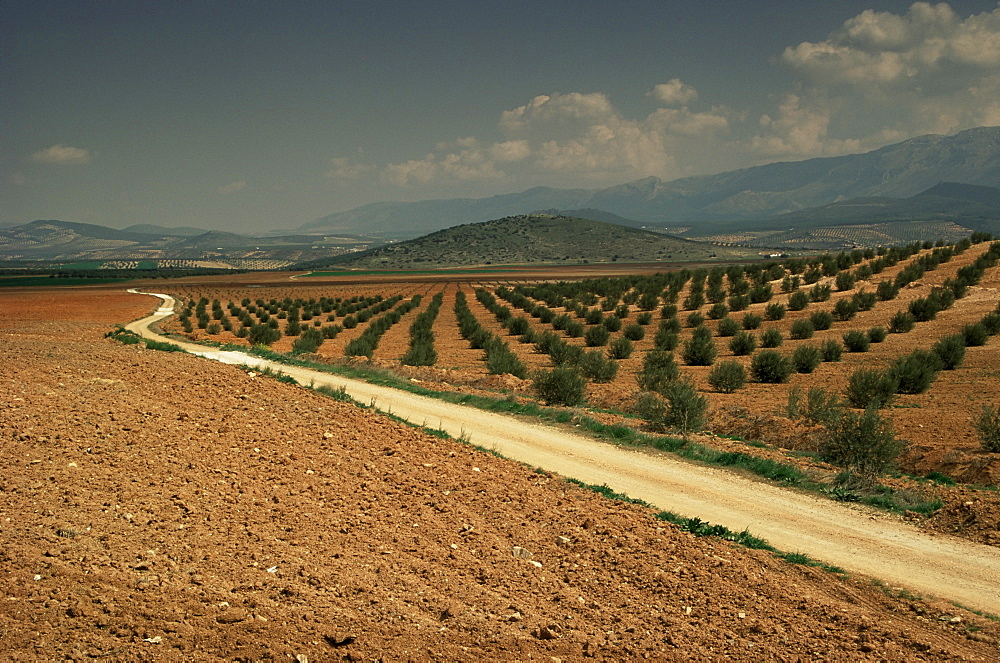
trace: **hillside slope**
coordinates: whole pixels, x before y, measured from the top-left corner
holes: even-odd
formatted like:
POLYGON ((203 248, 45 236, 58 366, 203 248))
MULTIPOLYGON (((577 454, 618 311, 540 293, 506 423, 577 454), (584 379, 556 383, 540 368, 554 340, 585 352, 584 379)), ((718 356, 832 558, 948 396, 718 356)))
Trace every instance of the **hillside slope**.
MULTIPOLYGON (((550 263, 678 261, 707 259, 719 255, 720 248, 711 245, 599 221, 547 214, 535 214, 503 218, 481 223, 461 225, 446 229, 409 241, 384 246, 362 253, 335 258, 333 264, 354 268, 385 268, 402 269, 418 267, 550 263)), ((744 250, 724 250, 725 255, 746 255, 744 250)))

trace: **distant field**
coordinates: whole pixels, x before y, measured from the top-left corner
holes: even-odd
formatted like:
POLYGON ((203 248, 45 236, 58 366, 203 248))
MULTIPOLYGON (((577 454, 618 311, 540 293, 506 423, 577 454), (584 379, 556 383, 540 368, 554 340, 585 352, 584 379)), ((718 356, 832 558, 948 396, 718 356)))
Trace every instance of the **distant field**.
POLYGON ((0 277, 0 287, 28 287, 51 286, 70 286, 83 285, 106 284, 127 281, 131 279, 119 278, 92 278, 88 277, 74 278, 54 278, 47 276, 19 276, 15 277, 0 277))

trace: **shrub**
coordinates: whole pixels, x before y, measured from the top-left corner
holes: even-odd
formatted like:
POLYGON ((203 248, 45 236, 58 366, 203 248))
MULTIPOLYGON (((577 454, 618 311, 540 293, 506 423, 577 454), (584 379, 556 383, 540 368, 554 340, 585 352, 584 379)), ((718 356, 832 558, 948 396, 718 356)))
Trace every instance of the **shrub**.
POLYGON ((718 363, 712 368, 707 377, 708 382, 712 388, 721 393, 733 393, 745 385, 747 377, 744 367, 737 360, 727 360, 718 363))
POLYGON ((804 309, 808 305, 810 300, 808 295, 804 292, 800 290, 795 292, 789 297, 787 306, 788 310, 796 311, 804 309))
POLYGON ((909 312, 913 317, 916 322, 923 322, 933 320, 940 309, 937 302, 929 298, 919 298, 911 301, 908 308, 909 312))
POLYGON ((657 349, 672 351, 676 348, 679 342, 679 337, 676 331, 672 331, 670 327, 661 323, 660 327, 657 332, 654 338, 654 347, 657 349))
POLYGON ((585 393, 585 381, 576 368, 563 366, 547 371, 540 371, 534 374, 532 380, 534 389, 538 395, 547 405, 559 405, 574 406, 583 402, 585 393))
POLYGON ((718 336, 723 337, 731 337, 740 330, 740 325, 732 318, 727 316, 720 320, 717 329, 718 336))
POLYGON ((761 316, 751 313, 745 313, 742 319, 742 328, 748 330, 755 330, 759 328, 763 320, 761 316))
POLYGON ((809 291, 809 297, 812 302, 821 302, 826 301, 830 298, 832 290, 831 285, 823 285, 817 284, 809 291))
POLYGON ((809 319, 815 330, 820 331, 830 329, 833 323, 833 314, 827 311, 816 311, 811 315, 809 319))
POLYGON ((655 430, 673 430, 683 433, 701 429, 705 426, 708 403, 707 398, 698 394, 693 385, 688 381, 677 380, 666 384, 659 393, 645 392, 639 398, 636 409, 641 417, 655 430))
POLYGON ((617 374, 618 368, 617 362, 598 349, 585 352, 580 362, 580 369, 585 376, 597 383, 607 383, 612 381, 617 374))
POLYGON ((578 338, 584 335, 585 330, 585 326, 579 322, 574 320, 567 323, 565 329, 567 336, 574 338, 578 338))
POLYGON ((254 324, 250 327, 247 338, 250 344, 254 346, 268 346, 280 339, 281 335, 280 331, 265 324, 254 324))
POLYGON ((835 303, 833 310, 833 316, 839 321, 847 321, 853 319, 857 313, 858 309, 857 305, 853 300, 845 299, 840 299, 835 303))
POLYGON ((961 334, 956 334, 944 337, 934 344, 932 350, 937 357, 941 364, 942 369, 947 370, 953 370, 960 366, 964 358, 966 346, 965 337, 961 334))
POLYGON ((835 278, 835 283, 838 291, 846 291, 854 288, 856 279, 853 273, 846 271, 840 271, 835 278))
POLYGON ((963 336, 966 347, 977 347, 985 345, 989 338, 986 328, 982 323, 971 323, 963 326, 961 333, 963 336))
POLYGON ((783 341, 781 333, 777 328, 769 327, 760 334, 760 345, 764 348, 775 348, 780 346, 783 341))
POLYGON ((633 349, 633 344, 629 339, 620 337, 612 340, 609 346, 609 355, 614 359, 626 359, 631 356, 633 349))
POLYGON ((800 345, 793 353, 791 359, 792 366, 799 373, 812 373, 821 361, 821 353, 819 349, 812 345, 800 345))
POLYGON ((985 451, 995 453, 1000 452, 1000 408, 989 404, 984 404, 980 412, 974 416, 973 421, 974 426, 979 436, 982 447, 985 451))
POLYGON ((780 303, 772 302, 765 307, 764 314, 764 318, 769 321, 776 321, 784 318, 786 311, 786 307, 780 303))
POLYGON ((311 353, 315 352, 322 344, 324 340, 324 334, 318 329, 314 328, 310 328, 303 331, 293 343, 292 350, 293 354, 311 353))
POLYGON ((868 338, 871 343, 880 343, 884 341, 887 335, 887 330, 879 325, 868 330, 867 334, 868 338))
POLYGON ((636 379, 641 390, 648 391, 660 391, 665 384, 679 378, 680 372, 674 358, 673 353, 659 350, 654 350, 646 353, 643 362, 643 366, 636 379))
POLYGON ((732 353, 737 356, 743 356, 750 355, 756 348, 757 343, 754 335, 748 332, 739 332, 729 341, 729 348, 732 353))
POLYGON ((861 290, 853 296, 851 300, 858 311, 867 311, 873 308, 877 301, 877 297, 876 293, 869 293, 863 290, 861 290))
POLYGON ((790 338, 794 340, 799 340, 811 338, 813 336, 815 329, 813 323, 808 319, 799 319, 792 324, 790 332, 790 338))
POLYGON ((986 331, 988 335, 992 336, 1000 334, 1000 313, 992 312, 985 315, 980 322, 986 331))
POLYGON ((868 352, 870 345, 870 340, 867 334, 858 330, 851 330, 842 335, 844 345, 848 352, 868 352))
POLYGON ((728 307, 724 304, 720 303, 716 303, 708 309, 708 318, 714 320, 720 319, 726 316, 729 311, 728 307))
POLYGON ((863 409, 871 407, 882 408, 890 404, 895 398, 898 387, 898 380, 891 372, 874 369, 860 368, 854 371, 850 377, 845 395, 851 407, 863 409))
POLYGON ((820 347, 821 356, 823 362, 837 362, 841 360, 843 348, 840 342, 834 339, 827 339, 820 347))
POLYGON ((687 316, 686 321, 687 327, 695 328, 701 326, 704 322, 704 317, 696 311, 687 316))
POLYGON ((913 315, 905 311, 898 311, 891 319, 889 325, 889 333, 906 333, 912 330, 916 321, 913 315))
POLYGON ((486 366, 489 373, 495 375, 510 374, 522 379, 527 377, 527 368, 514 352, 510 350, 506 342, 495 336, 491 336, 484 346, 486 366))
POLYGON ((897 392, 903 394, 917 394, 925 392, 932 384, 941 365, 935 353, 925 350, 914 350, 910 354, 897 358, 890 367, 890 372, 898 382, 897 392))
POLYGON ((905 448, 905 444, 896 437, 890 422, 882 418, 875 407, 869 407, 862 413, 846 412, 827 424, 819 450, 822 459, 840 466, 866 480, 870 481, 890 468, 905 448))
POLYGON ((221 325, 217 322, 210 322, 206 328, 206 332, 211 335, 216 335, 220 334, 222 330, 221 325))
POLYGON ((622 326, 621 318, 613 315, 604 318, 603 323, 604 327, 610 332, 616 332, 620 330, 622 326))
POLYGON ((528 332, 531 328, 528 318, 521 316, 510 318, 507 324, 507 330, 510 335, 516 336, 520 336, 528 332))
POLYGON ((838 418, 843 413, 843 406, 836 394, 830 393, 821 388, 814 387, 807 390, 804 402, 800 389, 796 387, 790 390, 786 412, 790 418, 803 418, 813 424, 826 424, 838 418))
POLYGON ((585 343, 589 347, 596 347, 606 345, 610 336, 610 332, 603 326, 599 325, 588 328, 584 336, 585 343))
POLYGON ((749 307, 751 301, 749 296, 745 294, 740 295, 731 295, 727 300, 730 310, 735 312, 744 310, 749 307))
POLYGON ((634 323, 625 327, 622 333, 625 338, 634 341, 639 341, 643 339, 645 335, 645 330, 643 326, 634 323))
POLYGON ((650 324, 652 320, 652 314, 648 311, 643 311, 637 315, 636 320, 639 325, 645 326, 650 324))
POLYGON ((703 327, 698 327, 695 331, 691 339, 685 342, 684 345, 682 356, 687 365, 696 366, 711 366, 717 355, 717 349, 708 329, 703 327))
POLYGON ((781 383, 786 382, 792 371, 792 367, 788 359, 775 350, 761 350, 751 360, 750 372, 754 380, 761 383, 781 383))
POLYGON ((891 281, 885 280, 880 282, 875 293, 878 300, 881 301, 889 301, 896 298, 898 296, 899 288, 891 281))

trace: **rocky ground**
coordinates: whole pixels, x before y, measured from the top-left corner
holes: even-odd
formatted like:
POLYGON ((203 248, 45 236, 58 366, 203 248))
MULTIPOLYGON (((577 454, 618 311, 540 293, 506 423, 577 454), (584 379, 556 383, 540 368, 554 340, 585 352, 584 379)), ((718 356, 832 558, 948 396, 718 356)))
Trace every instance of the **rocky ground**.
POLYGON ((843 576, 679 531, 643 508, 611 501, 551 476, 291 385, 192 357, 123 346, 102 337, 113 325, 150 312, 150 300, 115 290, 0 291, 0 357, 6 369, 0 382, 0 447, 7 470, 0 479, 1 648, 12 660, 581 660, 997 660, 999 623, 939 600, 916 597, 865 578, 843 576))

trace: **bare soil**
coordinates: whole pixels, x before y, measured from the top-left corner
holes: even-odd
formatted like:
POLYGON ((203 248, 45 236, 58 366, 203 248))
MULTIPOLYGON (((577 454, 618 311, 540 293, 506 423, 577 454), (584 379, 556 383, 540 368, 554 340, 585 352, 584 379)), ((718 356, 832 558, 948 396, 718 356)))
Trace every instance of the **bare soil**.
POLYGON ((111 326, 149 312, 149 299, 110 290, 33 290, 0 292, 0 356, 7 369, 0 384, 0 448, 9 470, 0 482, 0 552, 4 565, 0 647, 11 660, 530 660, 732 659, 739 660, 994 660, 998 654, 998 623, 940 601, 923 600, 860 578, 847 578, 716 540, 699 539, 653 519, 647 509, 610 501, 549 476, 287 384, 188 356, 152 352, 102 338, 111 326))

